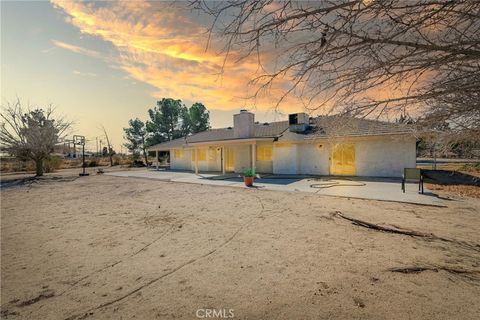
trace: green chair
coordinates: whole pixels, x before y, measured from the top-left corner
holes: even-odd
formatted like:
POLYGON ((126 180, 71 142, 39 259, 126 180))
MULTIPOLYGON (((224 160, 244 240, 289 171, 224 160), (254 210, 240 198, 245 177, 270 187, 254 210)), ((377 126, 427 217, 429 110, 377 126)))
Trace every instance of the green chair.
POLYGON ((404 168, 404 173, 402 176, 402 190, 405 194, 406 182, 418 182, 419 186, 419 192, 424 193, 424 187, 423 182, 424 184, 424 178, 422 170, 417 168, 404 168))

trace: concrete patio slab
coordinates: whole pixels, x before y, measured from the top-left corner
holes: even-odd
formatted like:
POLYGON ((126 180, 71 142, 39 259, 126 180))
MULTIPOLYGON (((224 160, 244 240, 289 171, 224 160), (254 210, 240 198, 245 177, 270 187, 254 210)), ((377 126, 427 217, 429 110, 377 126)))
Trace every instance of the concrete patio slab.
MULTIPOLYGON (((375 178, 364 178, 358 177, 352 178, 328 177, 286 176, 278 176, 268 175, 255 180, 254 187, 258 189, 273 190, 292 192, 301 192, 316 193, 320 195, 365 199, 371 200, 400 202, 434 206, 446 206, 445 201, 439 198, 429 190, 425 189, 425 194, 418 193, 418 186, 414 184, 407 184, 406 193, 401 192, 400 180, 375 178)), ((142 170, 121 171, 106 173, 104 174, 113 176, 155 179, 165 181, 202 184, 245 188, 242 177, 237 174, 231 174, 223 176, 218 173, 202 173, 197 175, 191 172, 146 169, 142 170)))

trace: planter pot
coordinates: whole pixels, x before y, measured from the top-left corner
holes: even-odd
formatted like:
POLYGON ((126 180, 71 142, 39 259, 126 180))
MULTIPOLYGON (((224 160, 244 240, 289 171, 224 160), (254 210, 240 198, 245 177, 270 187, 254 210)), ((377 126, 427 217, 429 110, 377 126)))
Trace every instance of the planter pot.
POLYGON ((249 187, 253 186, 254 177, 244 177, 244 182, 247 187, 249 187))

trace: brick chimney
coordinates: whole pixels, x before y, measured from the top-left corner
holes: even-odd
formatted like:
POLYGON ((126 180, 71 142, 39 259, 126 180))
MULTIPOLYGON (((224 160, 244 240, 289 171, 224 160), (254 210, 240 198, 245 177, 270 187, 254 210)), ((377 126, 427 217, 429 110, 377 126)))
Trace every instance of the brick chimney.
POLYGON ((242 109, 239 114, 235 114, 233 117, 234 123, 234 138, 250 138, 254 136, 254 114, 244 109, 242 109))

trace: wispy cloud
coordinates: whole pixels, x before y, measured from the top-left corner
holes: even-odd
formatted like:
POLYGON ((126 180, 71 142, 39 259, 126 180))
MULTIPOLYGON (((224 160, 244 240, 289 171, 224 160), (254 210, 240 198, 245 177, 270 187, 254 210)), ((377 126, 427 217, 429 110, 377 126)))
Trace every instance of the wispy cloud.
POLYGON ((88 72, 82 72, 77 70, 73 70, 73 72, 72 73, 76 75, 84 76, 95 77, 97 76, 97 74, 88 72))
MULTIPOLYGON (((129 2, 83 2, 56 0, 51 0, 54 6, 68 14, 67 21, 79 28, 82 33, 98 37, 113 44, 117 48, 118 56, 114 59, 116 66, 125 71, 132 79, 152 85, 156 90, 151 94, 156 97, 171 97, 194 101, 202 101, 210 108, 229 110, 251 105, 254 101, 259 108, 272 107, 280 96, 280 87, 270 87, 268 93, 253 100, 248 98, 257 90, 249 85, 249 81, 259 72, 255 57, 238 63, 235 51, 230 52, 232 59, 224 61, 224 56, 218 53, 221 44, 214 44, 206 52, 207 28, 190 17, 188 12, 180 10, 178 6, 162 2, 133 1, 129 2), (219 74, 225 62, 225 73, 219 74)), ((55 46, 94 57, 99 57, 99 52, 56 41, 55 46)), ((290 98, 284 101, 284 106, 290 108, 301 105, 290 98)))
POLYGON ((102 56, 99 52, 89 49, 84 48, 71 44, 56 40, 52 40, 53 44, 57 47, 71 51, 80 54, 96 58, 100 58, 102 56))
POLYGON ((42 53, 46 54, 51 52, 57 47, 53 46, 55 47, 51 47, 46 49, 41 50, 42 53))

